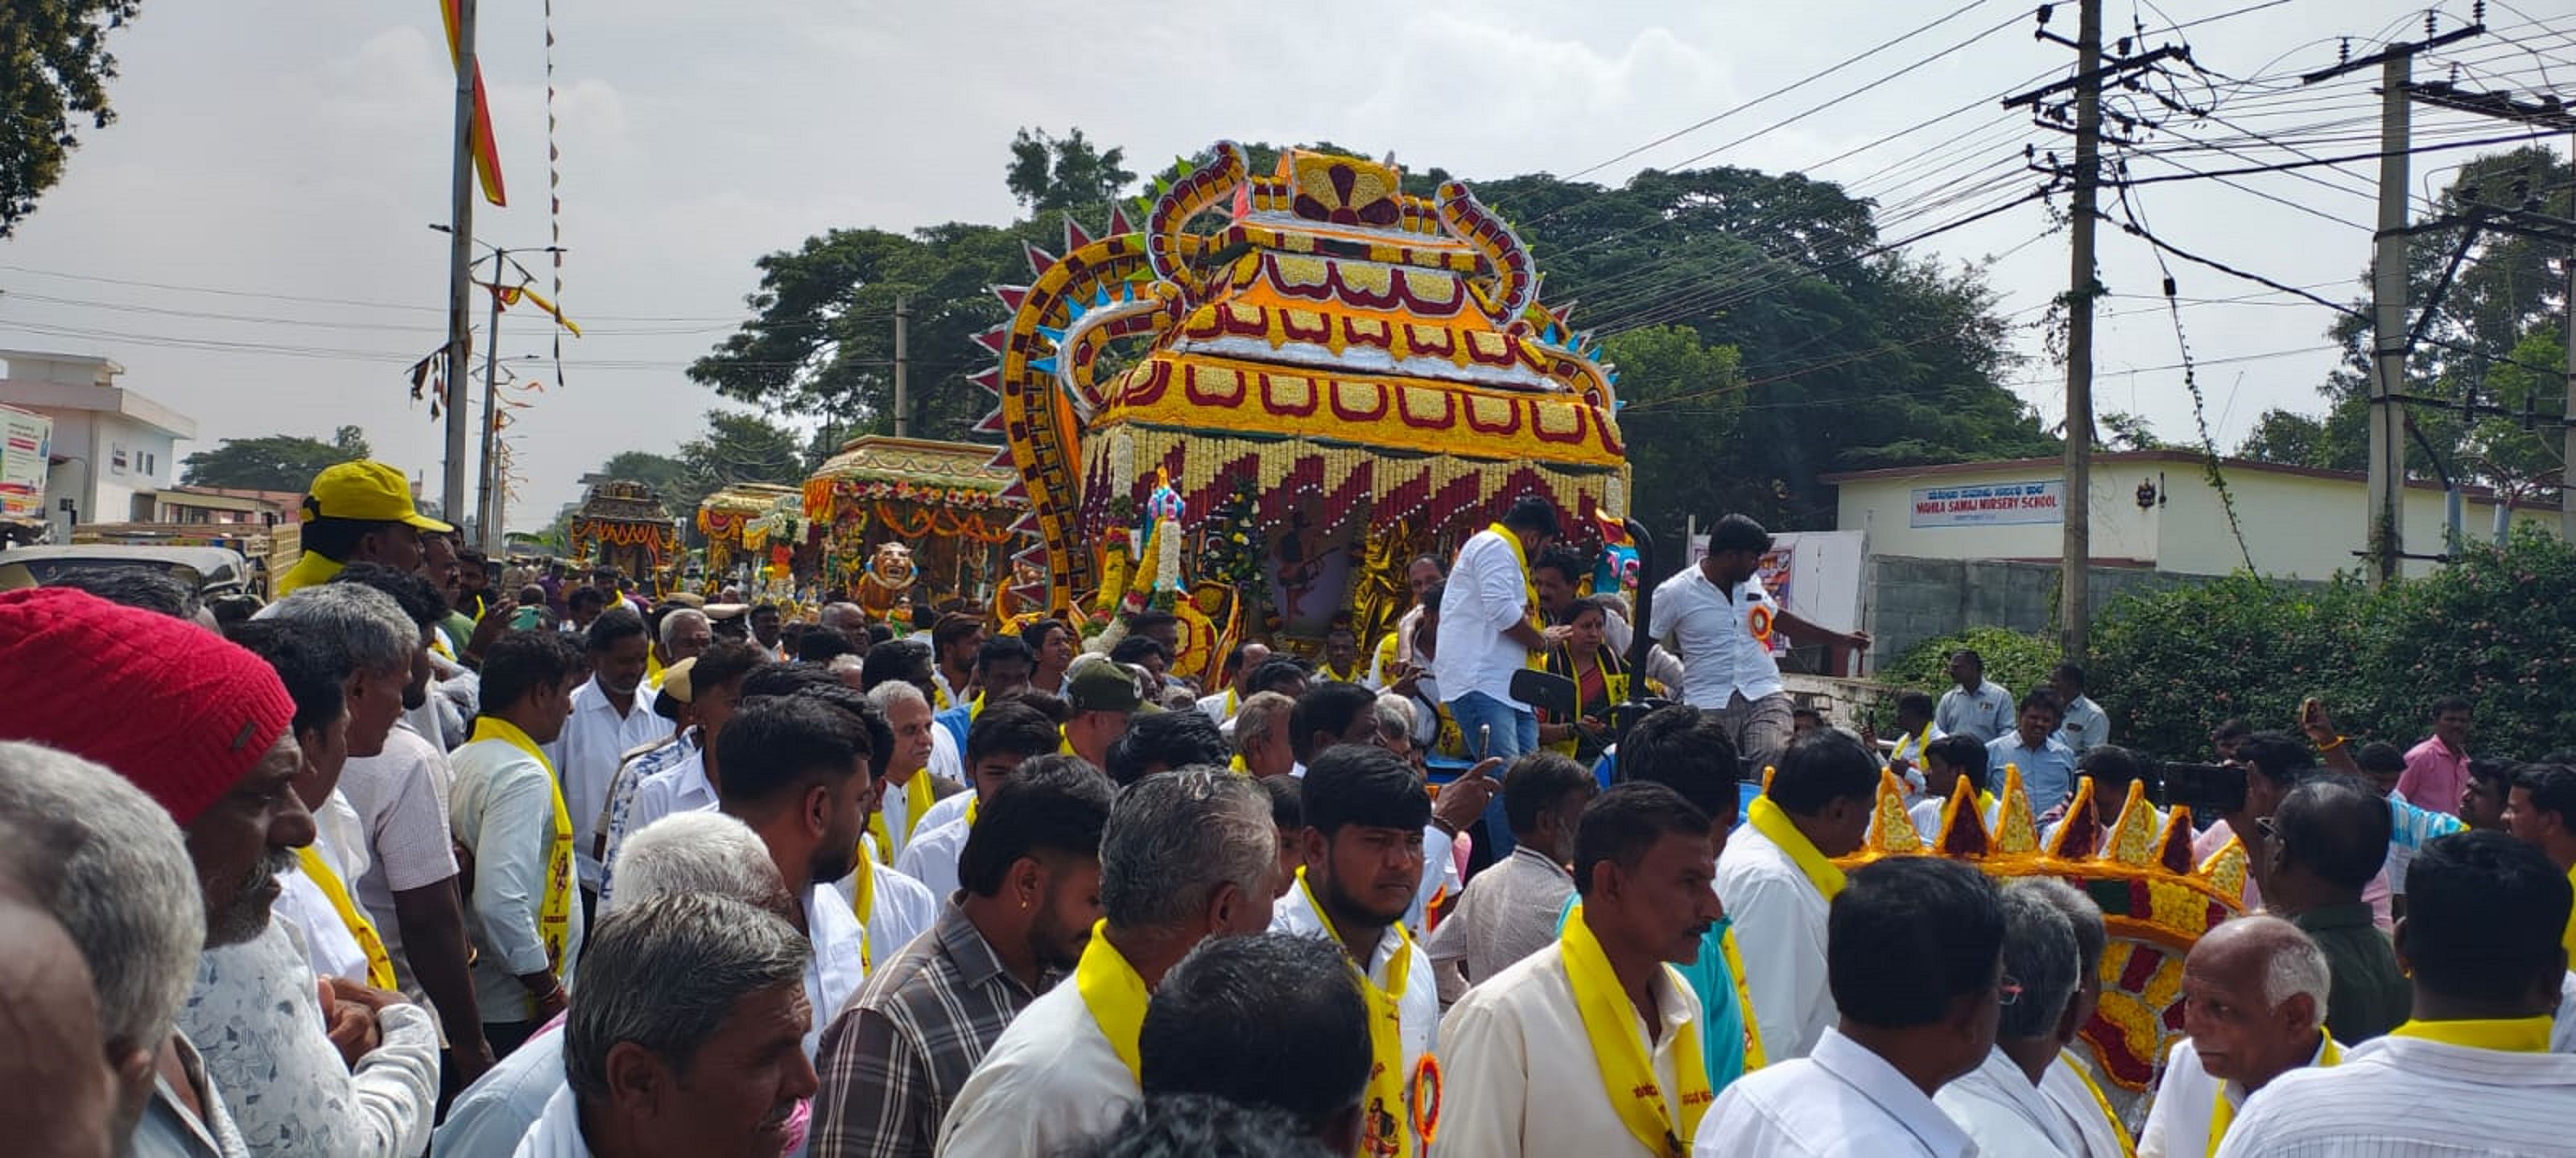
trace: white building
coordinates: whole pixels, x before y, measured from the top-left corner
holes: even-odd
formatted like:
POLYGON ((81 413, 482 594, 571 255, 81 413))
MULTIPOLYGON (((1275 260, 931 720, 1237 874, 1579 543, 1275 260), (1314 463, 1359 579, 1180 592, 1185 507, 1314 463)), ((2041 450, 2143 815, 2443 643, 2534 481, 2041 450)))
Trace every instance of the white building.
MULTIPOLYGON (((2364 566, 2366 481, 2361 474, 2229 459, 2221 464, 2245 543, 2241 551, 2218 492, 2205 475, 2203 456, 2183 450, 2096 453, 2088 498, 2093 564, 2185 575, 2221 575, 2245 568, 2276 577, 2317 581, 2364 566)), ((2062 459, 2050 458, 1947 464, 1824 475, 1839 488, 1837 528, 1864 532, 1869 555, 1948 560, 2056 562, 2061 556, 2065 494, 2062 459)), ((2431 556, 2447 549, 2446 495, 2436 483, 2410 481, 2404 496, 2402 540, 2406 552, 2431 556)), ((2486 487, 2465 488, 2463 534, 2472 541, 2493 540, 2499 498, 2486 487)), ((2555 529, 2559 517, 2555 503, 2519 502, 2509 505, 2510 520, 2555 529)), ((2423 576, 2438 566, 2429 560, 2407 560, 2404 573, 2423 576)))
POLYGON ((173 484, 178 471, 174 443, 196 437, 196 421, 134 391, 115 385, 123 367, 103 357, 0 349, 0 403, 48 416, 53 422, 45 507, 57 542, 68 542, 74 523, 149 520, 157 516, 156 495, 173 484))

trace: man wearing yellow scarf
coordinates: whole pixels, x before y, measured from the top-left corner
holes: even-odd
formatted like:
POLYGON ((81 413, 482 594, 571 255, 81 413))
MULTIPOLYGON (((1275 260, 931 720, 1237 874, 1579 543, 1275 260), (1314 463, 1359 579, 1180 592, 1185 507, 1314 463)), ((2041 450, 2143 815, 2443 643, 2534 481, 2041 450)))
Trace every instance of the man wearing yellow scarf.
POLYGON ((1559 941, 1480 983, 1453 1007, 1440 1027, 1446 1061, 1438 1151, 1483 1156, 1600 1155, 1686 1158, 1701 1118, 1714 1101, 1703 1060, 1699 1002, 1670 963, 1689 964, 1702 952, 1702 935, 1718 918, 1709 818, 1661 783, 1623 783, 1586 806, 1573 842, 1578 902, 1559 941))
POLYGON ((2277 1154, 2392 1154, 2469 1153, 2518 1157, 2566 1154, 2576 1133, 2576 1056, 2550 1051, 2553 1018, 2567 973, 2559 936, 2571 912, 2571 890, 2563 870, 2534 848, 2495 831, 2442 836, 2421 847, 2408 870, 2408 914, 2396 931, 2397 952, 2412 974, 2412 1017, 2386 1036, 2356 1047, 2341 1066, 2288 1073, 2246 1106, 2218 1152, 2224 1158, 2277 1154))
POLYGON ((1109 1130, 1140 1096, 1138 1041, 1150 993, 1172 967, 1205 938, 1255 932, 1267 925, 1279 884, 1276 839, 1268 798, 1250 778, 1219 770, 1195 769, 1152 775, 1119 793, 1101 839, 1100 903, 1104 916, 1086 944, 1072 977, 1037 998, 1003 1032, 965 1083, 942 1121, 936 1153, 961 1158, 1049 1158, 1109 1130))
POLYGON ((1410 1078, 1424 1054, 1433 1048, 1439 1016, 1437 989, 1428 958, 1401 922, 1421 885, 1424 862, 1423 832, 1431 817, 1431 801, 1410 765, 1386 749, 1345 743, 1317 752, 1301 785, 1305 866, 1295 885, 1277 900, 1271 930, 1322 937, 1339 944, 1361 977, 1369 1011, 1374 1061, 1363 1110, 1367 1154, 1419 1155, 1423 1150, 1409 1123, 1410 1078))
POLYGON ((927 770, 933 743, 933 713, 929 700, 915 686, 898 680, 878 684, 867 693, 892 731, 892 751, 878 792, 879 810, 868 819, 868 831, 873 837, 881 862, 890 866, 917 832, 935 800, 958 791, 960 786, 943 783, 927 770))
POLYGON ((573 852, 574 831, 563 795, 540 745, 555 741, 570 713, 570 692, 585 678, 581 653, 569 637, 558 633, 510 632, 494 643, 481 670, 482 709, 469 743, 454 752, 450 818, 456 841, 474 856, 475 878, 468 906, 467 930, 477 955, 472 967, 484 1033, 496 1056, 505 1055, 546 1020, 563 1011, 583 938, 585 917, 578 902, 573 852))
POLYGON ((2303 1067, 2332 1067, 2341 1061, 2341 1048, 2322 1028, 2332 979, 2326 957, 2306 934, 2280 917, 2250 916, 2228 921, 2198 939, 2186 959, 2181 978, 2187 1037, 2174 1045, 2161 1074, 2151 1112, 2139 1136, 2140 1153, 2172 1158, 2203 1158, 2216 1152, 2246 1100, 2282 1076, 2303 1067))
POLYGON ((977 819, 980 803, 993 795, 1026 761, 1056 754, 1060 739, 1054 722, 1037 709, 1014 699, 994 702, 975 718, 963 744, 970 780, 969 790, 933 804, 923 825, 896 859, 895 868, 926 885, 935 897, 946 899, 959 888, 961 854, 977 819))
POLYGON ((1796 738, 1785 752, 1765 794, 1751 802, 1745 826, 1730 837, 1717 865, 1716 890, 1733 925, 1744 962, 1743 978, 1767 1059, 1773 1063, 1805 1056, 1836 1018, 1836 1007, 1828 990, 1826 968, 1828 905, 1843 886, 1843 873, 1828 859, 1857 851, 1867 832, 1880 773, 1876 758, 1847 735, 1827 729, 1796 738))

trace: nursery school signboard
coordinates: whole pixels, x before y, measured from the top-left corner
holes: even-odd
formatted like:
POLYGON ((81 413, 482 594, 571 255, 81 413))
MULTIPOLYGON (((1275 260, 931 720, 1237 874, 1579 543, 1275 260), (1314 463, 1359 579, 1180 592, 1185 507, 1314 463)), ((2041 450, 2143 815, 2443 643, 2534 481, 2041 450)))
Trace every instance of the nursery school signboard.
POLYGON ((1920 488, 1912 490, 1910 525, 1915 528, 2058 523, 2062 517, 2064 486, 2062 479, 1920 488))

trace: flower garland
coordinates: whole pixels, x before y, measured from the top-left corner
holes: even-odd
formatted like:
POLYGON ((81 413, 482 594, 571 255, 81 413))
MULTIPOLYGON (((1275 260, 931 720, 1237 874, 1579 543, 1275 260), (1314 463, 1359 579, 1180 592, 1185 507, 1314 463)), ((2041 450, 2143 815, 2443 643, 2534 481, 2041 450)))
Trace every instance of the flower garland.
POLYGON ((1009 528, 993 529, 980 515, 969 512, 951 512, 932 507, 916 507, 916 517, 908 519, 901 514, 899 508, 879 501, 875 506, 876 519, 900 538, 916 540, 928 537, 949 538, 963 537, 985 544, 1005 542, 1011 535, 1009 528))

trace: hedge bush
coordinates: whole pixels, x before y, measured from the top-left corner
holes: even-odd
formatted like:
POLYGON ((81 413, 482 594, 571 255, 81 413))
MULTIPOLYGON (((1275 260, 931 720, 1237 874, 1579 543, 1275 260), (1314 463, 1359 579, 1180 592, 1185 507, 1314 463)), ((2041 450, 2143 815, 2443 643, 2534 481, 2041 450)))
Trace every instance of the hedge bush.
MULTIPOLYGON (((2094 626, 2089 692, 2110 717, 2112 741, 2166 758, 2206 758, 2208 730, 2223 719, 2240 716, 2258 728, 2293 730, 2300 701, 2323 696, 2348 734, 2410 745, 2429 732, 2429 705, 2443 695, 2465 695, 2478 705, 2472 750, 2525 760, 2576 745, 2576 547, 2526 528, 2501 546, 2471 546, 2459 560, 2428 577, 2371 588, 2346 578, 2319 587, 2244 574, 2126 594, 2106 607, 2094 626)), ((2000 629, 1980 629, 1918 643, 1880 675, 1892 693, 1880 701, 1881 714, 1892 704, 1893 690, 1947 688, 1946 655, 1961 645, 1978 649, 1988 661, 1988 677, 2018 694, 2044 681, 2058 654, 2053 640, 2000 629)))

